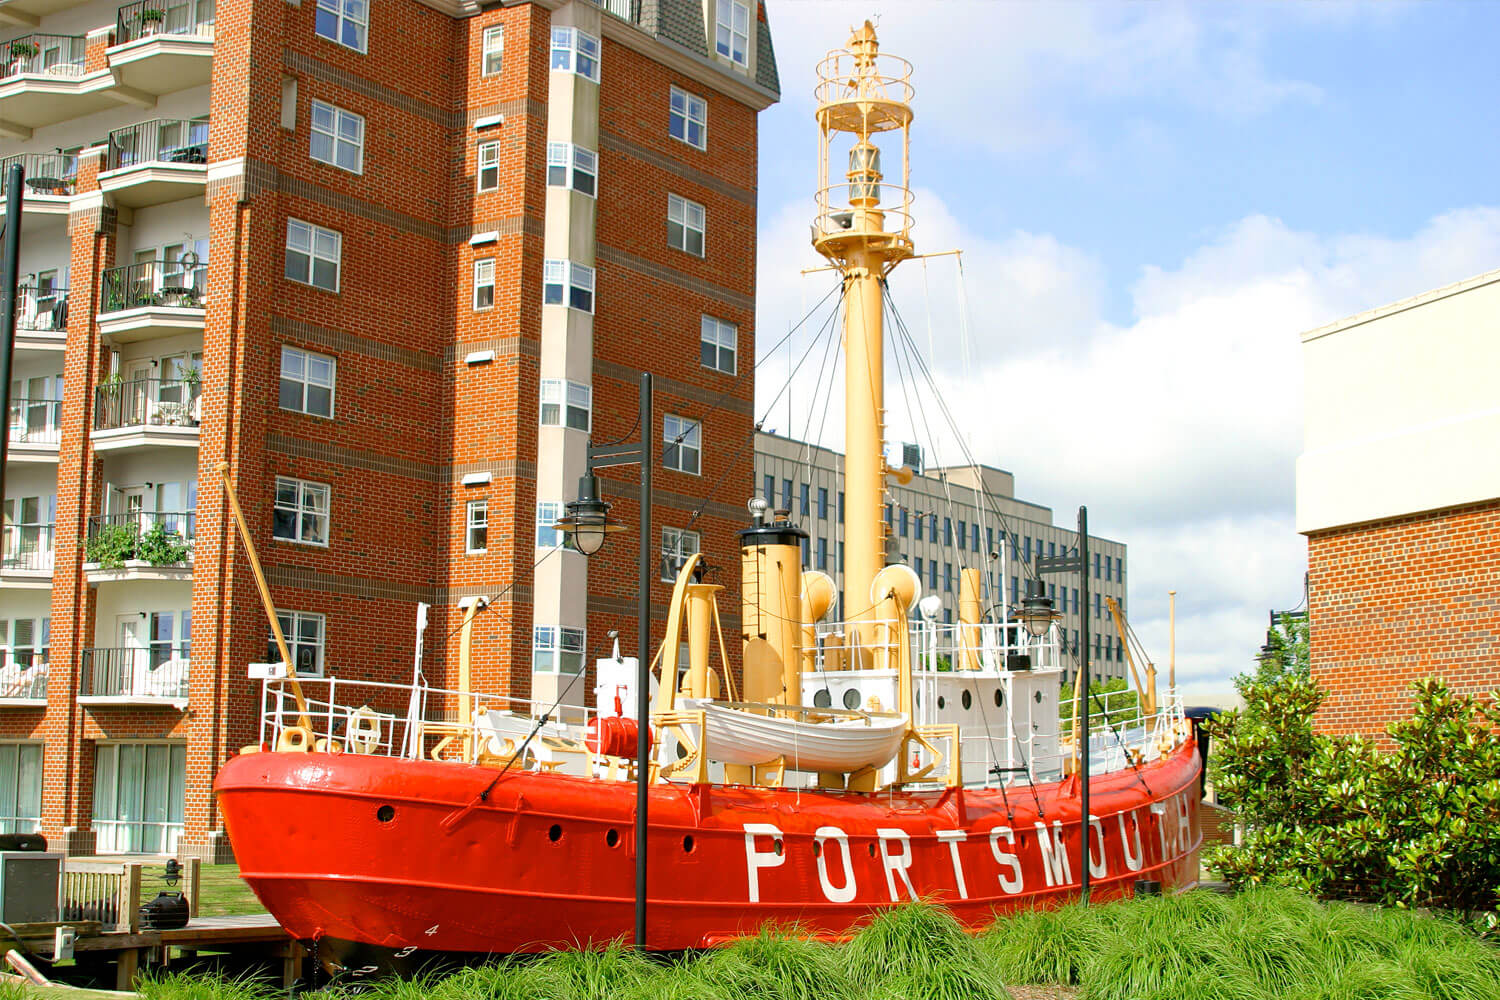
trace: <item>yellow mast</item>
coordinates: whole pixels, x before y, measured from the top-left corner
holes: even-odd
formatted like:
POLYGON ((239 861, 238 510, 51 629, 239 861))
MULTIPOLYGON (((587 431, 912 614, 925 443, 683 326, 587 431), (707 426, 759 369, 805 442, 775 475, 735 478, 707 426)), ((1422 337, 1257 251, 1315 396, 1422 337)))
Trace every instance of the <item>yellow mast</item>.
POLYGON ((846 367, 845 554, 844 618, 865 621, 855 626, 859 643, 869 647, 877 642, 873 620, 880 615, 885 596, 872 594, 871 587, 885 564, 885 526, 882 513, 887 466, 884 460, 883 325, 885 277, 898 262, 912 256, 909 171, 910 63, 880 52, 874 26, 868 21, 852 33, 847 49, 831 51, 819 66, 817 119, 820 127, 818 213, 813 225, 813 245, 844 276, 844 346, 846 367), (873 139, 888 132, 900 141, 900 184, 887 183, 881 169, 881 150, 873 139), (846 181, 829 183, 830 152, 848 144, 846 181))

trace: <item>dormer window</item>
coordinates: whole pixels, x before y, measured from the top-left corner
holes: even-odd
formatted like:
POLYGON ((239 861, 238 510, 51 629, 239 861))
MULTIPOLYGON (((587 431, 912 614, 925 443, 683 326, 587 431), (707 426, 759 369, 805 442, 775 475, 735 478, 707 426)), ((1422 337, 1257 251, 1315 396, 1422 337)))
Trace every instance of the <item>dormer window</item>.
POLYGON ((729 59, 737 66, 748 69, 749 63, 749 38, 750 10, 748 5, 740 0, 716 0, 716 29, 715 46, 717 54, 729 59))

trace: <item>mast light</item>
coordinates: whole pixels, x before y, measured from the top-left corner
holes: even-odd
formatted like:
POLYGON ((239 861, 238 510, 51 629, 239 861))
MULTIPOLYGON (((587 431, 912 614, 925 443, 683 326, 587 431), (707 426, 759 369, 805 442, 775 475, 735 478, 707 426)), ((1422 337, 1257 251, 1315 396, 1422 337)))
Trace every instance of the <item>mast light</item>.
POLYGON ((609 520, 608 515, 611 505, 599 497, 599 478, 594 475, 585 475, 579 479, 578 498, 565 504, 568 514, 554 523, 554 527, 568 534, 571 538, 575 547, 586 556, 596 553, 602 546, 607 534, 624 530, 624 525, 609 520))
POLYGON ((1040 639, 1046 634, 1055 618, 1052 599, 1043 594, 1037 593, 1024 598, 1018 617, 1032 638, 1040 639))

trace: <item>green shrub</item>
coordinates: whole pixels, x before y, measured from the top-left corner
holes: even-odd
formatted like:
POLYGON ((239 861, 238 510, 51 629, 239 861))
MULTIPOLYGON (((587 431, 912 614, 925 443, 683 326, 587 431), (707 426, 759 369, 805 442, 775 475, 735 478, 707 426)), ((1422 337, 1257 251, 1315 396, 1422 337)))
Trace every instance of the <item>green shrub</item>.
POLYGON ((183 535, 175 531, 169 531, 162 522, 155 522, 139 539, 136 557, 144 560, 155 566, 177 565, 186 561, 190 550, 190 545, 183 535))
POLYGON ((880 911, 841 951, 845 972, 857 995, 872 1000, 996 1000, 1008 997, 993 961, 943 908, 927 904, 909 904, 880 911))
POLYGON ((118 569, 124 565, 125 560, 135 558, 140 540, 136 524, 106 524, 84 541, 84 559, 106 569, 118 569))
POLYGON ((1208 725, 1219 745, 1211 768, 1221 801, 1235 810, 1246 831, 1241 844, 1213 848, 1207 860, 1235 886, 1287 885, 1324 897, 1368 901, 1390 906, 1446 909, 1480 921, 1492 931, 1500 925, 1500 742, 1492 734, 1500 725, 1500 705, 1451 693, 1443 682, 1431 679, 1413 683, 1413 716, 1387 728, 1394 747, 1385 751, 1358 737, 1329 737, 1312 732, 1312 716, 1324 697, 1312 680, 1287 673, 1263 681, 1248 678, 1241 683, 1246 709, 1222 714, 1208 725))

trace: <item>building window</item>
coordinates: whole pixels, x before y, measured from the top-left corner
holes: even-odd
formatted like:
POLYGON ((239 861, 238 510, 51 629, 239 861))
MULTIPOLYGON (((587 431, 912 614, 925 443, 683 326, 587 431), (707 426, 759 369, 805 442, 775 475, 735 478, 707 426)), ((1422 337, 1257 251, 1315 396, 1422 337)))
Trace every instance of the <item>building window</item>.
POLYGON ((477 188, 479 192, 497 191, 499 186, 500 143, 496 142, 480 143, 477 149, 477 188))
POLYGON ((585 647, 584 630, 552 626, 535 626, 533 632, 533 668, 534 672, 576 674, 582 672, 585 647))
POLYGON ((790 513, 793 508, 792 501, 793 481, 789 478, 783 478, 781 491, 782 507, 790 513))
POLYGON ((775 504, 775 481, 773 475, 765 474, 763 481, 763 492, 764 498, 773 508, 775 504))
POLYGON ((844 571, 845 563, 845 542, 839 540, 837 552, 837 571, 841 573, 844 571))
POLYGON ((473 310, 486 310, 494 307, 495 289, 495 261, 492 257, 473 261, 473 310))
POLYGON ((674 582, 688 558, 700 551, 701 539, 697 532, 668 527, 663 527, 662 532, 661 563, 661 579, 666 582, 674 582))
POLYGON ((978 552, 980 551, 979 543, 980 539, 980 526, 976 523, 971 526, 970 545, 971 551, 978 552))
POLYGON ((96 751, 92 826, 98 853, 175 854, 183 829, 186 777, 186 746, 182 743, 98 743, 96 751))
POLYGON ((482 38, 482 61, 481 76, 488 76, 500 74, 503 63, 504 31, 503 26, 493 26, 485 29, 482 38))
POLYGON ((335 292, 339 290, 341 251, 341 233, 294 219, 288 219, 285 268, 285 277, 290 280, 335 292))
MULTIPOLYGON (((320 676, 324 673, 325 615, 295 611, 286 611, 277 609, 277 618, 297 675, 320 676)), ((267 662, 280 662, 281 654, 273 634, 268 637, 267 662)))
POLYGON ((599 39, 576 28, 568 27, 554 27, 551 31, 551 69, 575 73, 598 84, 599 81, 599 62, 600 44, 599 39))
POLYGON ((466 554, 481 554, 487 552, 488 504, 486 499, 467 501, 466 508, 465 548, 466 554))
POLYGON ((952 519, 945 517, 943 521, 944 529, 944 544, 948 546, 953 546, 953 534, 952 519))
POLYGON ((810 488, 808 484, 804 483, 799 485, 799 511, 801 517, 807 517, 810 513, 810 488))
POLYGON ((843 523, 845 518, 845 493, 839 490, 837 501, 837 514, 839 523, 843 523))
POLYGON ((569 143, 549 143, 547 182, 549 186, 569 188, 592 197, 596 196, 597 174, 597 156, 595 152, 569 143))
POLYGON ((935 558, 928 562, 928 586, 930 590, 936 590, 937 586, 938 566, 938 562, 935 558))
POLYGON ((671 136, 701 150, 706 149, 706 119, 707 107, 706 100, 702 98, 673 86, 670 90, 669 132, 671 136))
POLYGON ((544 261, 544 305, 565 305, 590 314, 594 311, 594 269, 566 260, 549 260, 544 261))
POLYGON ((699 421, 672 415, 666 415, 663 424, 664 447, 662 460, 665 468, 696 475, 701 472, 701 425, 699 421))
POLYGON ((44 617, 39 619, 27 618, 8 620, 0 619, 0 676, 13 697, 46 698, 46 668, 49 658, 50 618, 44 617))
POLYGON ((907 508, 901 507, 899 514, 899 533, 901 537, 909 537, 909 514, 907 508))
POLYGON ((827 488, 818 487, 818 515, 819 519, 827 520, 828 515, 828 506, 829 496, 827 488))
POLYGON ((924 561, 922 557, 916 556, 913 562, 913 568, 920 584, 925 579, 924 574, 924 561))
POLYGON ((281 351, 279 398, 279 408, 327 418, 332 417, 336 364, 335 358, 284 345, 281 351))
POLYGON ((915 516, 914 535, 916 541, 922 541, 924 536, 924 526, 925 516, 919 513, 915 516))
POLYGON ((817 539, 816 560, 816 568, 821 571, 826 571, 828 559, 828 540, 822 536, 817 539))
POLYGON ((1105 556, 1104 564, 1105 568, 1105 579, 1108 583, 1113 581, 1113 557, 1105 556))
POLYGON ((732 375, 736 374, 737 328, 735 324, 706 315, 701 315, 701 363, 705 367, 732 375))
POLYGON ((1076 615, 1080 613, 1079 598, 1079 593, 1077 588, 1071 588, 1071 599, 1072 613, 1076 615))
POLYGON ((42 744, 26 742, 0 742, 0 833, 34 833, 40 830, 41 804, 42 744))
POLYGON ((314 99, 311 103, 311 125, 310 156, 315 160, 336 166, 352 173, 362 173, 365 120, 359 115, 314 99))
POLYGON ((539 501, 537 505, 535 546, 539 548, 570 548, 567 533, 557 528, 556 523, 565 513, 565 504, 559 501, 539 501))
POLYGON ((749 24, 749 6, 740 0, 716 0, 716 30, 715 47, 718 54, 730 59, 737 66, 748 68, 749 24))
POLYGON ((811 554, 809 538, 803 537, 800 545, 801 553, 801 560, 798 568, 804 567, 810 565, 810 558, 811 554))
POLYGON ((274 539, 321 545, 328 545, 330 486, 288 477, 277 477, 275 502, 273 513, 273 535, 274 539))
POLYGON ((673 194, 668 195, 668 242, 669 246, 700 257, 704 256, 705 210, 702 205, 673 194))
POLYGON ((945 591, 952 592, 952 564, 945 562, 943 565, 943 586, 945 591))
POLYGON ((318 0, 315 24, 315 30, 318 35, 360 52, 366 52, 368 20, 368 9, 367 0, 318 0))
POLYGON ((586 431, 591 429, 592 390, 590 385, 557 379, 542 379, 540 385, 541 413, 540 421, 542 426, 554 426, 586 431))

